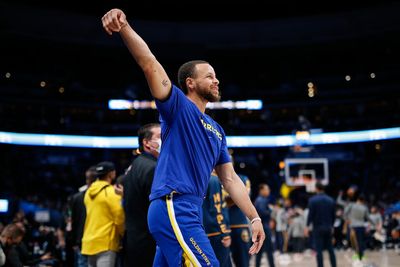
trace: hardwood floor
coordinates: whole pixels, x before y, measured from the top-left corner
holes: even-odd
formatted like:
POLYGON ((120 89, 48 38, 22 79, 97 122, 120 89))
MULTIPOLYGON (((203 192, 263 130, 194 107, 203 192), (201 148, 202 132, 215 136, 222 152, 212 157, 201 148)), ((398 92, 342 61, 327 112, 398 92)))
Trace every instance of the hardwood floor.
MULTIPOLYGON (((400 267, 400 254, 393 249, 389 249, 384 251, 366 251, 366 259, 360 264, 355 263, 352 259, 353 253, 352 251, 336 251, 336 255, 337 267, 400 267)), ((290 263, 287 259, 287 257, 280 255, 275 255, 275 266, 296 267, 312 267, 317 266, 315 256, 311 253, 304 253, 300 259, 292 254, 285 255, 290 257, 290 263)), ((324 267, 330 267, 328 252, 324 252, 324 267)), ((261 262, 261 267, 269 267, 265 253, 261 262)), ((250 267, 255 267, 255 255, 251 259, 250 267)))

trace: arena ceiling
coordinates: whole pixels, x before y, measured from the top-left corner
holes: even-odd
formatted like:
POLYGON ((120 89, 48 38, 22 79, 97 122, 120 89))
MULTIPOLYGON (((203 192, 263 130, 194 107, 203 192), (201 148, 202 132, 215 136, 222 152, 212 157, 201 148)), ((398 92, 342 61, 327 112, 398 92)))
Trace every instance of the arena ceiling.
POLYGON ((348 73, 360 72, 364 75, 371 71, 394 71, 394 76, 398 76, 400 57, 399 47, 400 21, 400 1, 349 1, 345 3, 338 1, 325 2, 291 1, 248 1, 237 3, 233 1, 133 1, 123 0, 107 1, 93 1, 62 0, 56 1, 3 0, 0 3, 0 33, 2 37, 0 44, 0 72, 11 71, 29 73, 33 81, 41 78, 73 83, 77 81, 99 88, 108 87, 116 83, 122 87, 144 77, 117 36, 109 37, 102 31, 100 18, 109 8, 119 7, 125 10, 129 19, 169 70, 175 70, 185 59, 202 58, 215 62, 222 77, 234 83, 254 84, 269 87, 285 87, 287 83, 298 80, 306 80, 313 77, 321 77, 330 83, 329 75, 341 80, 348 73), (109 66, 119 66, 110 70, 109 66))
POLYGON ((144 0, 140 1, 124 0, 102 0, 96 1, 62 0, 55 1, 41 0, 36 1, 26 0, 2 0, 5 7, 9 4, 15 5, 19 5, 23 8, 46 9, 51 9, 72 12, 78 14, 82 14, 98 16, 111 8, 119 7, 123 9, 134 18, 138 19, 180 21, 184 20, 205 21, 248 20, 260 20, 330 14, 349 11, 366 8, 376 8, 397 2, 385 0, 379 1, 297 1, 293 0, 279 1, 257 1, 253 0, 243 1, 229 1, 225 0, 209 1, 186 1, 180 0, 166 1, 144 0))

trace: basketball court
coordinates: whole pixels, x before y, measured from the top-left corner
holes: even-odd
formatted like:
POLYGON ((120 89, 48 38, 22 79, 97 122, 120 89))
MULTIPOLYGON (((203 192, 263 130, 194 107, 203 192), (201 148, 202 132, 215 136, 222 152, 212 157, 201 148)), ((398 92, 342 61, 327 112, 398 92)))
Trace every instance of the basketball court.
MULTIPOLYGON (((336 252, 337 267, 395 267, 400 266, 400 252, 397 252, 393 249, 389 249, 384 251, 366 251, 366 260, 364 260, 362 264, 354 264, 352 259, 353 251, 345 251, 341 250, 336 252)), ((303 257, 299 259, 295 259, 293 254, 289 254, 290 261, 283 257, 275 256, 275 266, 300 267, 312 267, 317 266, 315 256, 310 253, 304 253, 303 257)), ((329 259, 329 255, 324 251, 324 267, 330 267, 329 259)), ((261 267, 269 267, 265 252, 261 262, 261 267)), ((255 255, 251 259, 250 267, 255 267, 255 255)))

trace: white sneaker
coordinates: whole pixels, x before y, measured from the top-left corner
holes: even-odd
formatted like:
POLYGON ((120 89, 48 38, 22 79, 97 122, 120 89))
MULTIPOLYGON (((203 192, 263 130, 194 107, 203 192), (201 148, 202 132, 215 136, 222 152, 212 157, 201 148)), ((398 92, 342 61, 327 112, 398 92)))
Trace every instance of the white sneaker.
POLYGON ((287 254, 282 254, 278 256, 278 261, 279 265, 286 266, 284 265, 289 265, 291 263, 291 259, 289 255, 287 254))

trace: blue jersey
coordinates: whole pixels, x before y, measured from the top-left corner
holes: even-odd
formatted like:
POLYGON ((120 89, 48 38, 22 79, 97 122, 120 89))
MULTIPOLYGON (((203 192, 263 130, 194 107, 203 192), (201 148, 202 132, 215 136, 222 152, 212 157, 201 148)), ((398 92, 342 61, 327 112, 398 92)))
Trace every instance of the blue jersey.
MULTIPOLYGON (((240 210, 238 206, 234 204, 233 206, 229 207, 229 219, 231 228, 243 228, 243 227, 247 228, 249 223, 247 218, 245 214, 240 210)), ((240 174, 238 174, 242 181, 245 185, 248 190, 250 190, 251 185, 248 176, 240 174)))
POLYGON ((227 148, 225 134, 221 126, 217 123, 209 116, 201 112, 193 102, 185 96, 183 92, 173 84, 170 97, 164 101, 156 101, 157 108, 160 114, 160 119, 162 134, 162 147, 155 173, 150 196, 150 200, 162 197, 174 191, 183 194, 189 194, 204 198, 211 172, 216 165, 223 164, 231 161, 227 148))
POLYGON ((211 236, 224 235, 230 233, 229 224, 229 217, 227 208, 226 203, 224 199, 222 186, 217 176, 211 175, 207 190, 207 194, 202 206, 203 210, 203 224, 206 232, 209 237, 211 236))

